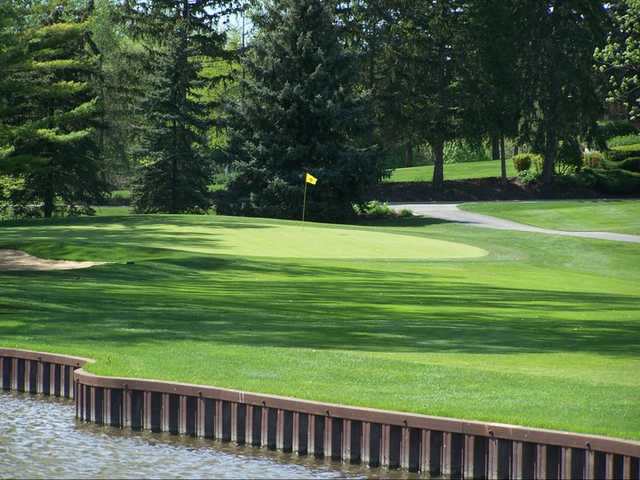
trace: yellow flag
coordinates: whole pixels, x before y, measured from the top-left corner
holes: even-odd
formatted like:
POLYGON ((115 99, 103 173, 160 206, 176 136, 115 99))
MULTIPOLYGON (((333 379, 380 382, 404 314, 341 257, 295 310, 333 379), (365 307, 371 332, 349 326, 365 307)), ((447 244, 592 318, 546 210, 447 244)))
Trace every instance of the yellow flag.
POLYGON ((310 184, 314 186, 317 182, 317 178, 308 173, 306 173, 305 181, 310 184))

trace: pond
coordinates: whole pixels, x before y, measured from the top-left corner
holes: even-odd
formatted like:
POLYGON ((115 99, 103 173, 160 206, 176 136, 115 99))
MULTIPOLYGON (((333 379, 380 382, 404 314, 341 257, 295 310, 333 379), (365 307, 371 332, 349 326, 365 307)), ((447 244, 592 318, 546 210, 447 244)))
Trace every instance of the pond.
POLYGON ((76 420, 74 403, 66 400, 0 391, 0 478, 41 478, 45 477, 68 478, 202 478, 206 477, 227 478, 334 478, 375 476, 400 478, 407 475, 401 472, 378 471, 287 454, 250 447, 239 447, 233 444, 187 437, 143 432, 134 432, 80 422, 76 420))

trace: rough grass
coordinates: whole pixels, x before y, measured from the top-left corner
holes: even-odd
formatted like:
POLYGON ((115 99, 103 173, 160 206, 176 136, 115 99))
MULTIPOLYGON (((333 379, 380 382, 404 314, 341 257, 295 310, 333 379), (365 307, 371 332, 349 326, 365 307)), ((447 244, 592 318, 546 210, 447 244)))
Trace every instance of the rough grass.
POLYGON ((580 201, 534 201, 512 202, 489 202, 469 203, 461 206, 465 210, 500 217, 526 224, 546 228, 573 231, 605 231, 640 235, 640 200, 582 200, 580 201))
MULTIPOLYGON (((499 177, 501 173, 500 161, 487 161, 467 162, 463 163, 445 164, 444 169, 444 174, 445 180, 458 180, 478 178, 499 177)), ((384 180, 387 182, 431 182, 433 174, 433 165, 428 166, 423 166, 400 168, 393 170, 390 178, 384 180)), ((507 159, 507 172, 508 176, 516 176, 516 172, 511 159, 507 159)))
MULTIPOLYGON (((328 401, 472 419, 496 421, 640 439, 640 245, 490 230, 421 219, 397 220, 367 227, 307 225, 305 229, 337 237, 323 247, 329 252, 341 244, 341 234, 392 234, 397 242, 441 240, 465 244, 490 252, 488 256, 453 260, 433 259, 417 260, 298 258, 233 255, 210 245, 235 228, 258 239, 267 229, 300 228, 298 223, 208 216, 122 216, 27 222, 0 227, 0 244, 44 257, 112 261, 116 263, 85 270, 61 272, 0 272, 0 341, 1 345, 89 356, 98 360, 90 369, 99 374, 148 377, 207 384, 328 401)), ((270 242, 259 249, 260 254, 285 247, 270 242)), ((279 240, 295 249, 294 238, 279 240)))

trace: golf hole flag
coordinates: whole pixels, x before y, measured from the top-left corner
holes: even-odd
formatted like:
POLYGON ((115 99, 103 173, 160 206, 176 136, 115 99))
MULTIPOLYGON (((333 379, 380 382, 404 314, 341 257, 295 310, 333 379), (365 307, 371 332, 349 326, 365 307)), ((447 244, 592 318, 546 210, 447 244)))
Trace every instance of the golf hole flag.
POLYGON ((305 175, 304 194, 303 199, 302 218, 302 222, 304 222, 305 218, 306 205, 307 191, 307 184, 316 185, 317 181, 317 178, 310 174, 311 173, 306 172, 305 175))

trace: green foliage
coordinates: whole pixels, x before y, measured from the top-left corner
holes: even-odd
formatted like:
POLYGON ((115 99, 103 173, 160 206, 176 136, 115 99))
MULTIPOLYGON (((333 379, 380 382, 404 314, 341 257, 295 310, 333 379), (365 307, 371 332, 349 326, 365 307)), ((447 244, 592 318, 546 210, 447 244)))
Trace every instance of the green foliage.
POLYGON ((404 209, 397 211, 393 209, 385 202, 381 202, 376 200, 372 200, 361 205, 356 204, 353 208, 358 217, 369 220, 391 218, 408 218, 413 216, 413 213, 409 209, 404 209))
POLYGON ((635 120, 640 120, 640 0, 619 0, 609 4, 609 12, 613 25, 606 44, 596 50, 595 57, 600 72, 608 81, 608 91, 607 102, 622 107, 624 114, 635 120))
POLYGON ((1 83, 12 85, 11 89, 0 87, 0 170, 24 179, 23 188, 12 195, 15 213, 28 212, 41 205, 43 216, 50 217, 58 207, 63 212, 91 211, 90 205, 102 197, 106 188, 96 140, 96 132, 99 126, 98 116, 102 106, 93 83, 96 73, 96 54, 90 47, 90 32, 82 10, 75 10, 71 2, 43 2, 41 16, 15 33, 13 46, 6 50, 4 58, 11 58, 13 66, 1 83))
POLYGON ((630 144, 619 145, 611 148, 611 150, 618 152, 635 152, 640 151, 640 143, 628 143, 630 144))
POLYGON ((353 215, 352 204, 360 202, 368 190, 383 176, 377 149, 370 144, 372 127, 367 110, 366 96, 358 89, 355 56, 342 46, 332 8, 319 0, 286 0, 282 2, 268 2, 253 20, 259 28, 243 64, 247 74, 247 80, 241 84, 242 92, 240 99, 231 104, 227 121, 230 137, 230 148, 235 176, 224 191, 217 193, 216 208, 219 213, 296 218, 301 214, 305 172, 310 172, 319 179, 317 185, 308 187, 308 218, 321 219, 344 219, 353 215))
POLYGON ((587 138, 591 144, 602 150, 609 148, 608 142, 615 137, 619 137, 629 135, 635 135, 637 131, 636 127, 628 121, 616 120, 608 120, 604 121, 599 121, 589 130, 587 138))
POLYGON ((625 146, 620 146, 606 152, 607 159, 613 162, 620 162, 628 158, 640 156, 640 145, 623 145, 625 146))
POLYGON ((640 135, 634 133, 629 134, 617 136, 612 138, 607 141, 607 145, 609 148, 613 148, 632 145, 640 146, 640 135))
POLYGON ((587 187, 596 189, 608 195, 619 195, 640 194, 640 174, 620 169, 597 169, 585 168, 575 176, 576 180, 580 182, 587 187))
POLYGON ((513 156, 512 161, 515 168, 518 173, 529 170, 534 166, 539 155, 531 153, 521 153, 513 156))
POLYGON ((463 24, 459 15, 464 3, 460 0, 441 0, 436 2, 383 0, 373 8, 377 36, 382 43, 373 60, 372 73, 374 77, 371 83, 378 111, 384 112, 381 119, 382 128, 390 128, 397 136, 415 144, 428 143, 432 149, 434 162, 433 177, 433 188, 438 190, 443 188, 445 143, 458 138, 464 119, 464 95, 461 79, 464 43, 462 34, 463 24))
POLYGON ((558 174, 563 175, 581 170, 582 164, 582 158, 583 156, 581 148, 577 140, 573 137, 566 140, 562 140, 559 145, 556 162, 556 170, 558 174))
POLYGON ((604 168, 604 163, 605 157, 601 152, 595 151, 584 152, 583 159, 583 166, 596 169, 604 168))
POLYGON ((485 161, 491 160, 491 157, 482 143, 477 142, 473 143, 465 140, 454 140, 445 144, 443 153, 445 164, 485 161))
POLYGON ((199 213, 206 212, 210 205, 208 187, 213 173, 207 150, 207 134, 211 125, 209 106, 202 96, 203 76, 203 62, 208 59, 216 59, 225 55, 225 34, 216 29, 226 1, 220 0, 198 0, 191 2, 180 0, 160 0, 148 3, 141 1, 129 4, 129 16, 136 34, 145 41, 147 68, 151 72, 150 87, 145 93, 142 105, 144 114, 137 176, 133 188, 134 206, 137 212, 147 213, 162 212, 182 212, 199 213))
POLYGON ((640 156, 636 157, 630 157, 620 162, 617 166, 621 169, 633 172, 640 173, 640 156))
POLYGON ((585 2, 581 0, 568 0, 560 2, 554 2, 552 9, 548 2, 517 2, 518 8, 514 17, 521 26, 521 56, 519 68, 522 73, 520 91, 522 97, 523 111, 521 136, 532 144, 533 150, 543 154, 542 182, 546 185, 552 184, 560 140, 577 137, 585 133, 602 113, 602 102, 598 95, 598 85, 593 72, 593 50, 605 41, 605 25, 607 21, 607 11, 601 2, 585 2))
POLYGON ((12 208, 14 195, 19 192, 24 188, 24 179, 17 177, 4 175, 0 175, 0 219, 8 217, 15 213, 12 208))
POLYGON ((522 184, 527 185, 533 183, 535 183, 539 181, 541 177, 540 171, 533 169, 529 169, 527 170, 523 170, 518 173, 518 179, 522 184))

